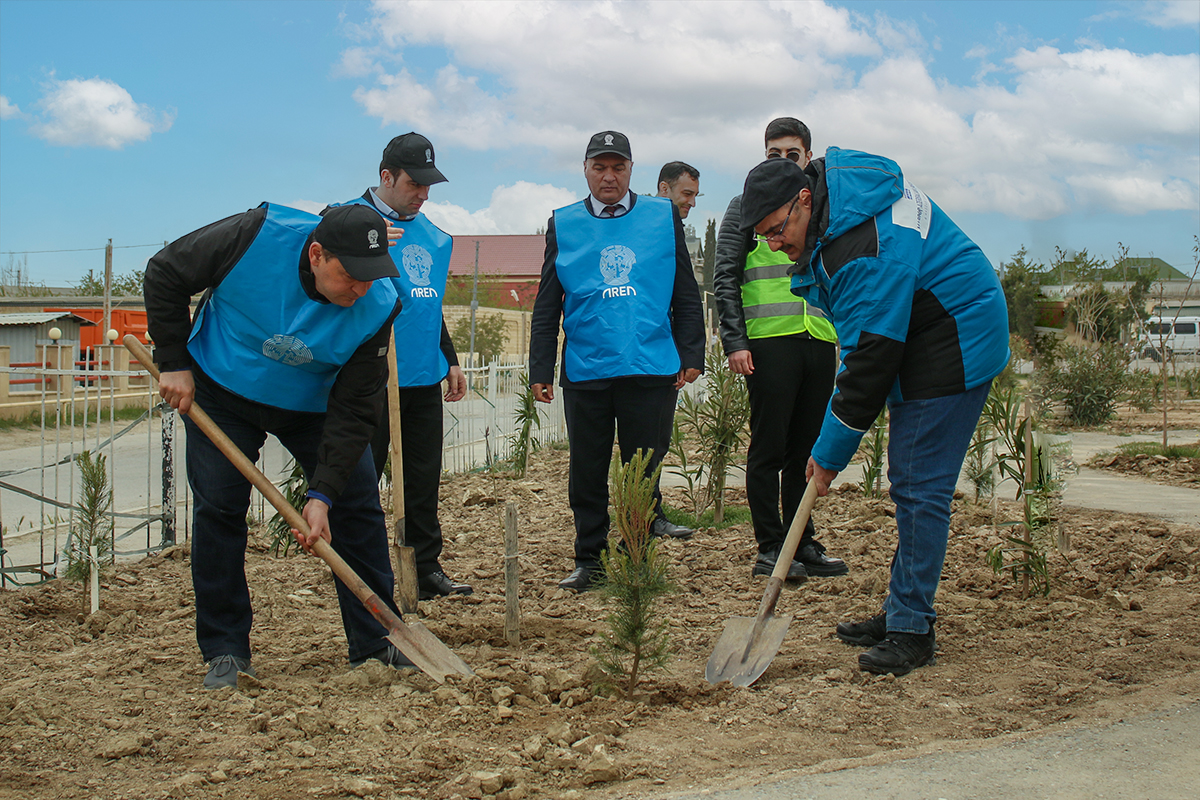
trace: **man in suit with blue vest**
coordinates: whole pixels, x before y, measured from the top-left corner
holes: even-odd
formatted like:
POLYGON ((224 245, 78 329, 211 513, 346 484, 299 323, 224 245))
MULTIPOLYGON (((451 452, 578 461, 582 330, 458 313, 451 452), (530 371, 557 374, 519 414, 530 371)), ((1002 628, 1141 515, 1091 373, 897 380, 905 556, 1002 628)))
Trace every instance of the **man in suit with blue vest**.
MULTIPOLYGON (((401 432, 406 544, 414 548, 420 600, 452 594, 472 594, 471 585, 449 579, 439 561, 444 545, 438 515, 439 488, 442 464, 443 400, 454 402, 465 396, 466 381, 443 317, 442 306, 452 249, 452 238, 419 213, 432 185, 447 181, 436 165, 433 146, 425 136, 411 132, 393 138, 384 150, 379 169, 380 184, 347 203, 371 208, 387 220, 387 224, 404 232, 398 247, 399 277, 395 279, 405 306, 395 321, 396 353, 400 390, 401 432), (444 378, 447 385, 444 396, 440 386, 444 378)), ((390 448, 389 418, 385 409, 371 444, 377 473, 382 475, 390 448)))
MULTIPOLYGON (((565 337, 560 382, 570 443, 569 500, 575 520, 575 568, 559 586, 586 592, 601 575, 600 557, 607 544, 609 521, 607 480, 615 429, 622 459, 627 462, 638 449, 654 450, 648 472, 654 469, 666 453, 678 389, 697 378, 703 369, 705 340, 702 309, 678 211, 668 199, 636 195, 628 190, 633 162, 628 137, 612 130, 593 135, 585 152, 584 171, 590 194, 585 200, 556 210, 548 222, 543 270, 531 320, 530 381, 536 401, 551 403, 560 318, 565 337)), ((651 528, 652 535, 687 538, 695 531, 670 523, 662 514, 657 486, 658 514, 651 528)))
MULTIPOLYGON (((385 521, 367 445, 384 404, 390 329, 401 304, 392 280, 398 274, 388 251, 387 224, 373 211, 356 207, 335 209, 323 217, 267 203, 179 238, 150 259, 144 276, 145 300, 163 399, 186 416, 188 476, 195 500, 191 562, 195 597, 197 641, 208 667, 204 687, 236 686, 238 671, 253 675, 249 638, 252 612, 244 565, 251 485, 186 415, 194 399, 250 460, 256 460, 268 433, 275 435, 301 465, 310 485, 303 513, 312 535, 300 543, 308 550, 318 537, 324 539, 395 612, 385 521), (193 322, 189 315, 190 297, 205 292, 193 322)), ((394 666, 410 664, 386 639, 387 632, 346 586, 334 579, 353 666, 371 657, 394 666)))
POLYGON ((805 169, 787 159, 766 160, 748 174, 742 196, 740 229, 754 233, 793 260, 793 291, 801 290, 807 273, 814 275, 838 333, 842 363, 806 473, 823 497, 836 475, 848 465, 862 438, 885 404, 889 409, 888 478, 896 512, 898 542, 892 562, 888 596, 882 613, 865 621, 839 624, 835 632, 842 641, 871 648, 858 656, 859 668, 872 673, 902 675, 935 660, 934 602, 947 547, 952 497, 962 463, 994 378, 1003 370, 1009 358, 1006 302, 998 278, 983 251, 891 160, 880 156, 832 147, 805 169))

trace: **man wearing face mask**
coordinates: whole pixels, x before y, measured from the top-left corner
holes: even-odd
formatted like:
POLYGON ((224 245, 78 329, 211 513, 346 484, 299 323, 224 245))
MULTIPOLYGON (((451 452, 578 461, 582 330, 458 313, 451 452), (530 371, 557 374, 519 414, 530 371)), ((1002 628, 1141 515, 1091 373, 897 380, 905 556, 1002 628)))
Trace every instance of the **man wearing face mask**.
MULTIPOLYGON (((250 653, 251 603, 244 568, 251 484, 186 415, 194 399, 250 460, 255 462, 268 433, 275 435, 302 467, 310 485, 303 513, 312 531, 301 543, 308 552, 319 537, 326 540, 375 593, 396 612, 385 522, 367 445, 384 403, 390 329, 401 304, 391 279, 398 275, 389 253, 386 223, 375 211, 357 206, 334 209, 322 217, 266 202, 259 207, 215 223, 176 240, 150 259, 143 279, 149 331, 155 343, 154 358, 161 371, 160 395, 182 413, 187 432, 187 472, 195 499, 191 561, 198 643, 208 667, 204 688, 236 686, 238 672, 254 675, 250 653), (205 292, 193 322, 189 317, 190 297, 205 292)), ((411 665, 386 639, 387 631, 340 580, 334 579, 352 666, 372 658, 394 666, 411 665)))
MULTIPOLYGON (((751 431, 746 470, 746 490, 759 552, 751 574, 771 575, 786 534, 807 485, 805 469, 832 391, 836 366, 836 333, 823 307, 811 272, 802 273, 802 295, 792 295, 789 271, 793 261, 783 252, 773 252, 763 240, 747 241, 741 230, 741 196, 732 199, 720 226, 714 269, 714 284, 722 342, 731 370, 746 377, 751 409, 751 431)), ((779 118, 768 123, 765 133, 766 159, 786 158, 806 168, 811 160, 811 135, 805 123, 793 118, 779 118)), ((824 546, 816 540, 814 523, 810 517, 786 578, 801 583, 810 576, 834 576, 848 573, 845 561, 825 555, 824 546)))

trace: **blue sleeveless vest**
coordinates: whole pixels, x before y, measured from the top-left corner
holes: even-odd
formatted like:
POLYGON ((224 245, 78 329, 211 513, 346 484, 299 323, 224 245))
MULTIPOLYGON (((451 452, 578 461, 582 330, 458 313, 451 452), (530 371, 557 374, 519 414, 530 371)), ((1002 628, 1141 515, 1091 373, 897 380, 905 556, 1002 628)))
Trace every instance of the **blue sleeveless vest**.
POLYGON ((287 207, 264 203, 268 213, 254 241, 201 307, 189 338, 188 351, 200 369, 230 391, 255 402, 296 411, 325 412, 329 393, 340 370, 360 346, 378 332, 395 307, 397 296, 392 281, 374 281, 368 293, 348 308, 314 301, 305 293, 298 277, 299 261, 308 236, 321 220, 318 216, 287 207))
MULTIPOLYGON (((419 213, 413 220, 401 221, 386 217, 388 224, 404 230, 404 236, 391 252, 401 276, 393 280, 403 303, 402 310, 395 320, 396 351, 399 385, 403 387, 424 387, 438 384, 446 377, 450 365, 441 349, 442 313, 442 297, 445 291, 452 250, 452 238, 429 221, 425 215, 419 213)), ((359 197, 340 205, 364 205, 378 212, 378 208, 366 198, 359 197)))
POLYGON ((628 214, 604 220, 591 215, 582 201, 554 211, 558 253, 555 270, 564 289, 563 328, 565 333, 564 374, 572 382, 632 376, 660 376, 678 373, 681 362, 672 334, 669 313, 676 272, 676 246, 671 202, 667 199, 639 196, 628 214))

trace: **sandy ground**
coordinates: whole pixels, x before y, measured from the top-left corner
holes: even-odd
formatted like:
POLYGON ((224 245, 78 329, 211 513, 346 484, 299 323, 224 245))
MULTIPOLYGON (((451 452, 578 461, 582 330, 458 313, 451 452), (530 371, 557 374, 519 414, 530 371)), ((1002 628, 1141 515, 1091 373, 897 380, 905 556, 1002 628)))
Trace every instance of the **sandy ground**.
POLYGON ((662 603, 675 649, 669 672, 650 674, 634 701, 598 696, 591 686, 591 655, 607 611, 597 594, 575 595, 554 585, 570 569, 571 520, 566 501, 566 452, 536 452, 530 476, 523 482, 486 474, 453 477, 441 486, 448 572, 475 585, 476 594, 420 604, 427 626, 474 668, 477 676, 439 686, 424 676, 371 665, 350 671, 329 569, 312 557, 274 557, 259 543, 247 556, 247 574, 255 598, 254 659, 258 679, 243 678, 238 690, 204 691, 194 634, 187 547, 118 568, 104 578, 101 613, 85 619, 80 588, 60 582, 0 595, 0 798, 271 797, 647 798, 670 792, 743 783, 784 770, 878 760, 923 750, 947 749, 1119 718, 1200 698, 1200 548, 1200 531, 1146 517, 1065 509, 1061 550, 1050 550, 1051 594, 1024 599, 1009 575, 995 575, 983 559, 1020 509, 957 501, 939 601, 939 663, 898 679, 868 676, 855 668, 857 651, 832 637, 837 621, 868 617, 881 608, 895 533, 893 505, 845 489, 820 502, 814 516, 823 542, 853 566, 850 575, 786 588, 777 613, 792 615, 788 634, 770 669, 750 690, 706 684, 703 668, 728 618, 755 615, 764 583, 749 576, 755 548, 749 525, 700 532, 689 542, 664 542, 678 592, 662 603), (511 649, 503 638, 502 515, 507 501, 519 506, 522 644, 511 649))

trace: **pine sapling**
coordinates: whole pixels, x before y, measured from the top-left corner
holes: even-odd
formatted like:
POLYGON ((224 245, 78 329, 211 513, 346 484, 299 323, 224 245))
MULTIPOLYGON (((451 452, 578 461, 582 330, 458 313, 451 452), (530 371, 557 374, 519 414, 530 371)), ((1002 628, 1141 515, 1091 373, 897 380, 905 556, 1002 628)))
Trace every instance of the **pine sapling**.
POLYGON ((112 494, 107 473, 105 456, 99 453, 93 458, 90 451, 84 450, 76 460, 80 476, 80 496, 78 512, 63 552, 66 566, 63 576, 69 580, 79 582, 82 587, 82 604, 85 615, 89 609, 88 591, 93 569, 100 569, 99 565, 109 560, 112 554, 112 522, 109 514, 112 503, 112 494), (90 553, 92 546, 96 549, 96 560, 94 564, 90 553))
POLYGON ((655 511, 654 487, 659 479, 661 464, 649 476, 645 473, 651 455, 640 450, 624 466, 615 455, 610 470, 610 500, 613 510, 613 521, 618 534, 616 545, 608 548, 601 558, 605 579, 598 587, 610 609, 607 616, 608 630, 601 632, 601 643, 591 649, 606 677, 605 683, 621 692, 626 699, 632 699, 641 676, 644 672, 665 667, 670 656, 667 622, 657 614, 656 601, 674 590, 667 576, 667 559, 658 549, 659 541, 649 534, 655 511))

